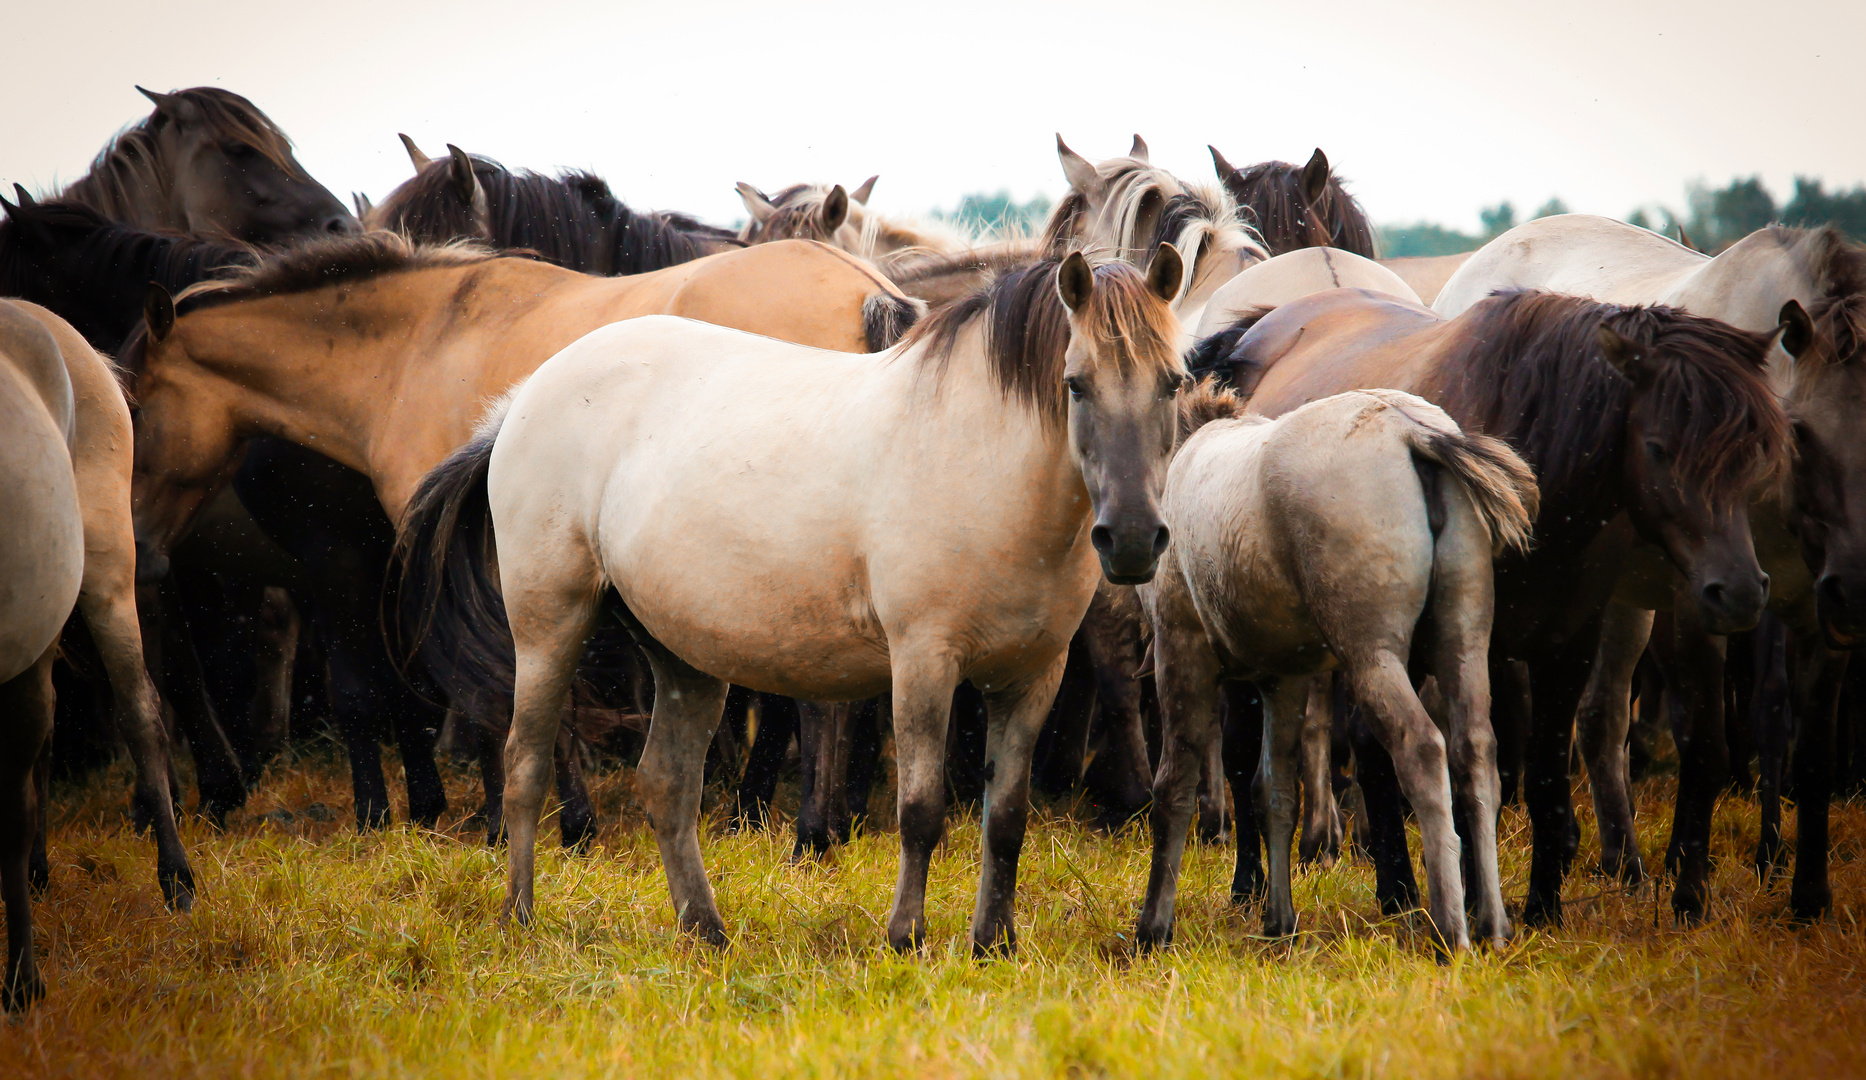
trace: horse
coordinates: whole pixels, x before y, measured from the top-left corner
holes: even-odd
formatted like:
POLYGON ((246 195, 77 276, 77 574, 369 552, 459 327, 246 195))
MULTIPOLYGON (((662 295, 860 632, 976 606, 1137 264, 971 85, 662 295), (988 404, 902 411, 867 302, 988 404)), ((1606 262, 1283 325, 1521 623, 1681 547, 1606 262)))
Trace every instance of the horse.
POLYGON ((1163 244, 1171 244, 1180 251, 1188 268, 1173 306, 1187 332, 1198 324, 1203 309, 1216 289, 1245 268, 1271 256, 1255 232, 1238 221, 1236 208, 1222 189, 1190 184, 1150 164, 1147 143, 1137 134, 1127 156, 1092 164, 1070 149, 1058 134, 1056 151, 1072 190, 1053 209, 1037 244, 1048 257, 1059 257, 1073 248, 1106 249, 1128 262, 1143 263, 1163 244))
MULTIPOLYGON (((599 279, 531 259, 500 257, 472 246, 419 246, 395 234, 370 233, 270 255, 236 278, 198 286, 177 302, 162 291, 151 292, 145 332, 125 347, 124 361, 135 373, 140 410, 137 494, 139 543, 148 572, 158 575, 169 545, 238 459, 239 447, 257 433, 289 440, 364 475, 391 523, 427 471, 468 438, 482 405, 528 375, 552 353, 598 325, 649 312, 672 312, 855 352, 891 345, 918 310, 868 267, 826 246, 800 241, 736 250, 651 274, 599 279)), ((303 501, 309 492, 271 481, 267 500, 303 501)), ((566 817, 567 836, 579 843, 592 826, 588 815, 566 817)), ((372 611, 381 578, 357 584, 372 611)), ((489 834, 498 834, 497 801, 490 799, 489 834)), ((436 812, 431 803, 410 809, 418 819, 436 812)), ((338 502, 335 515, 358 518, 338 502)), ((497 760, 487 782, 497 790, 497 760)))
POLYGON ((1471 256, 1471 251, 1446 255, 1432 256, 1405 256, 1380 259, 1381 264, 1403 280, 1420 298, 1423 303, 1429 306, 1433 304, 1445 285, 1471 256))
POLYGON ((247 98, 216 87, 200 87, 163 94, 136 87, 156 107, 148 117, 118 134, 99 154, 87 173, 58 192, 57 199, 87 205, 113 220, 139 228, 270 246, 301 237, 351 233, 361 228, 355 217, 325 188, 309 176, 293 155, 289 138, 247 98))
POLYGON ((1327 246, 1313 246, 1288 251, 1245 269, 1213 293, 1193 334, 1207 353, 1219 352, 1207 342, 1228 329, 1239 335, 1260 316, 1280 305, 1310 295, 1339 288, 1357 288, 1385 294, 1417 305, 1421 300, 1405 282, 1380 263, 1355 253, 1327 246))
MULTIPOLYGON (((533 844, 551 747, 571 673, 598 614, 614 613, 648 653, 656 684, 654 715, 638 773, 681 928, 714 945, 727 940, 697 844, 701 757, 720 719, 728 681, 810 700, 855 700, 891 691, 899 775, 900 873, 886 935, 897 951, 924 945, 926 870, 944 822, 944 749, 953 688, 970 678, 989 706, 983 865, 970 937, 976 955, 1015 949, 1015 872, 1028 810, 1030 752, 1062 673, 1067 645, 1101 577, 1124 584, 1148 580, 1169 539, 1155 502, 1175 431, 1174 399, 1184 379, 1169 306, 1183 269, 1175 251, 1164 247, 1145 274, 1121 262, 1094 267, 1080 254, 1035 264, 930 317, 885 357, 844 356, 673 319, 649 318, 603 327, 552 358, 482 425, 481 434, 428 477, 403 523, 410 589, 429 613, 442 594, 501 595, 519 660, 507 773, 510 856, 505 916, 526 923, 533 915, 533 844), (490 584, 484 537, 497 536, 498 586, 490 584)), ((448 608, 457 632, 498 638, 508 624, 493 604, 448 608)))
MULTIPOLYGON (((1497 612, 1490 657, 1501 765, 1507 767, 1527 730, 1526 788, 1535 844, 1523 920, 1530 925, 1557 923, 1572 822, 1568 777, 1570 733, 1602 618, 1634 536, 1658 547, 1689 583, 1692 607, 1703 621, 1725 633, 1755 625, 1769 582, 1757 562, 1749 530, 1748 494, 1786 469, 1791 445, 1788 422, 1765 379, 1767 352, 1784 331, 1759 334, 1666 307, 1627 307, 1532 291, 1495 294, 1454 320, 1387 295, 1339 289, 1297 300, 1263 316, 1240 340, 1229 359, 1254 412, 1273 417, 1322 396, 1358 388, 1383 387, 1414 392, 1444 409, 1462 429, 1506 439, 1535 469, 1541 494, 1534 550, 1500 559, 1496 576, 1497 612), (1513 660, 1525 661, 1534 689, 1532 717, 1516 716, 1526 696, 1513 660)), ((1360 738, 1354 747, 1369 815, 1383 907, 1393 911, 1416 901, 1395 792, 1370 777, 1386 766, 1379 744, 1360 738)))
POLYGON ((591 274, 622 275, 649 272, 744 246, 730 231, 705 224, 683 213, 636 211, 617 198, 603 179, 581 171, 549 176, 526 170, 511 170, 488 158, 470 155, 449 143, 447 157, 430 161, 405 134, 402 138, 417 172, 370 211, 369 226, 402 232, 417 241, 438 244, 460 239, 473 240, 498 249, 523 249, 549 262, 591 274))
MULTIPOLYGON (((1828 229, 1808 230, 1773 226, 1754 232, 1714 258, 1655 233, 1603 217, 1564 215, 1534 220, 1508 232, 1472 256, 1439 297, 1439 310, 1454 312, 1495 287, 1540 286, 1616 302, 1663 302, 1755 331, 1789 320, 1796 329, 1770 357, 1770 378, 1795 429, 1797 452, 1789 483, 1758 492, 1751 508, 1759 553, 1772 580, 1770 606, 1790 630, 1794 661, 1793 702, 1800 835, 1788 906, 1800 917, 1815 918, 1829 910, 1827 821, 1835 715, 1847 658, 1866 638, 1866 519, 1854 509, 1866 498, 1866 451, 1856 437, 1866 385, 1866 251, 1828 229)), ((1685 706, 1677 714, 1682 777, 1667 863, 1678 872, 1672 908, 1685 921, 1701 918, 1708 902, 1710 815, 1731 768, 1724 736, 1723 642, 1689 617, 1688 606, 1664 652, 1685 706)), ((1634 883, 1644 877, 1630 810, 1624 754, 1633 668, 1651 633, 1650 608, 1675 608, 1663 569, 1655 566, 1628 583, 1614 608, 1579 720, 1602 832, 1602 871, 1634 883)), ((1764 827, 1755 862, 1766 880, 1782 856, 1777 781, 1783 749, 1766 753, 1764 827)))
POLYGON ((11 525, 0 536, 0 889, 6 908, 8 956, 0 1000, 10 1011, 22 1008, 45 994, 33 951, 29 864, 47 791, 34 781, 35 768, 53 724, 51 667, 60 633, 81 591, 85 568, 85 522, 74 473, 73 446, 78 437, 75 395, 56 339, 16 302, 0 301, 0 429, 8 433, 0 452, 0 491, 4 491, 11 525))
POLYGON ((1252 223, 1272 256, 1312 247, 1331 247, 1371 259, 1377 255, 1375 231, 1365 211, 1333 173, 1327 156, 1317 147, 1308 163, 1300 167, 1281 161, 1264 161, 1241 170, 1228 162, 1216 147, 1208 145, 1217 177, 1239 208, 1250 213, 1252 223))
POLYGON ((1145 948, 1171 940, 1177 879, 1200 769, 1218 735, 1214 722, 1220 681, 1250 678, 1262 691, 1267 722, 1257 800, 1269 823, 1269 895, 1263 909, 1265 934, 1280 937, 1296 931, 1289 876, 1296 760, 1306 726, 1326 725, 1326 710, 1309 708, 1316 674, 1339 667, 1372 717, 1381 742, 1398 761, 1400 783, 1420 822, 1435 939, 1457 951, 1470 947, 1452 791, 1477 873, 1470 882, 1472 920, 1479 938, 1500 946, 1511 935, 1498 875, 1495 826, 1499 789, 1490 724, 1487 656, 1493 613, 1492 560, 1498 552, 1526 550, 1538 493, 1529 467, 1500 439, 1463 433, 1442 410, 1415 396, 1397 391, 1353 391, 1311 402, 1273 420, 1246 416, 1243 403, 1208 380, 1184 402, 1186 436, 1169 469, 1161 507, 1175 536, 1153 583, 1138 590, 1151 622, 1162 719, 1161 766, 1154 782, 1152 867, 1135 938, 1145 948), (1408 668, 1432 671, 1446 709, 1434 718, 1414 691, 1408 668))

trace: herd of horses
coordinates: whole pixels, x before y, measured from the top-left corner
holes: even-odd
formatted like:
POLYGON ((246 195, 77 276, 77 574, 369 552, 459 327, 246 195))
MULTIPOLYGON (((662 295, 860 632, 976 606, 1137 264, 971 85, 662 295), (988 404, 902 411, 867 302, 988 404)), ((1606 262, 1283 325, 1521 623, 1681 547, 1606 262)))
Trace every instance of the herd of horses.
POLYGON ((1828 229, 1764 228, 1714 257, 1640 228, 1581 214, 1538 219, 1452 260, 1377 260, 1373 229, 1323 157, 1237 168, 1212 149, 1218 184, 1191 183, 1151 164, 1145 142, 1097 164, 1056 143, 1068 191, 1037 236, 991 237, 870 208, 875 182, 739 188, 748 218, 738 231, 625 205, 598 176, 514 171, 456 148, 431 159, 403 135, 415 175, 380 202, 347 208, 300 167, 284 134, 244 97, 207 87, 149 96, 154 112, 112 139, 86 176, 46 199, 16 187, 0 239, 0 481, 14 525, 0 535, 0 881, 8 917, 7 1005, 38 998, 29 898, 47 883, 46 796, 51 775, 128 750, 136 768, 132 819, 155 836, 159 887, 178 911, 195 903, 172 749, 185 743, 208 820, 237 810, 312 693, 347 747, 359 830, 392 820, 379 743, 397 742, 412 822, 432 826, 447 812, 436 741, 479 759, 487 836, 510 854, 506 916, 529 920, 540 812, 554 785, 564 844, 586 846, 597 830, 583 771, 594 746, 631 758, 681 927, 726 942, 698 839, 706 779, 734 784, 732 819, 761 828, 794 741, 803 784, 797 854, 827 849, 864 816, 890 730, 902 861, 886 935, 901 950, 924 943, 927 869, 951 799, 982 799, 982 868, 970 939, 980 955, 1014 948, 1016 871, 1033 790, 1082 797, 1110 826, 1148 815, 1154 854, 1136 931, 1142 947, 1168 943, 1187 836, 1237 841, 1233 901, 1260 904, 1267 934, 1295 932, 1290 860, 1338 857, 1346 792, 1384 911, 1421 907, 1404 822, 1418 822, 1432 941, 1446 953, 1512 936, 1496 858, 1500 806, 1521 796, 1533 827, 1524 924, 1554 925, 1579 840, 1570 780, 1577 731, 1601 831, 1602 872, 1634 885, 1646 879, 1629 798, 1642 726, 1669 719, 1680 773, 1667 865, 1679 919, 1705 915, 1714 803, 1757 759, 1764 876, 1787 862, 1781 799, 1798 805, 1790 909, 1807 919, 1829 910, 1827 802, 1860 765, 1859 726, 1839 724, 1849 651, 1866 640, 1865 251, 1828 229))

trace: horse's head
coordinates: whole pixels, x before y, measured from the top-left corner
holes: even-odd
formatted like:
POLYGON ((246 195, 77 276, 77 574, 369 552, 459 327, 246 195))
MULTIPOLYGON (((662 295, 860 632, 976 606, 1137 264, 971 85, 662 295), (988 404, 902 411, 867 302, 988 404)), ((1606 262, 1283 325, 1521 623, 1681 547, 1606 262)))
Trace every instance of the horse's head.
POLYGON ((1121 585, 1150 581, 1170 538, 1158 505, 1177 430, 1176 396, 1188 378, 1176 347, 1178 328, 1168 304, 1178 293, 1184 268, 1177 249, 1162 244, 1144 275, 1121 262, 1092 267, 1079 252, 1065 257, 1057 271, 1056 290, 1068 312, 1070 336, 1064 359, 1069 438, 1095 513, 1090 538, 1108 580, 1121 585))
POLYGON ((1216 147, 1208 146, 1215 170, 1226 191, 1246 213, 1273 255, 1309 247, 1337 247, 1371 259, 1375 254, 1374 233, 1363 209, 1334 175, 1326 154, 1318 147, 1302 167, 1280 161, 1266 161, 1240 169, 1230 163, 1216 147))
POLYGON ((864 209, 878 177, 872 176, 852 192, 840 185, 810 184, 793 185, 770 197, 748 183, 740 182, 735 186, 748 212, 748 219, 738 238, 749 244, 785 239, 804 239, 820 241, 851 252, 859 252, 862 244, 864 209))
POLYGON ((1643 538, 1660 545, 1688 581, 1707 627, 1717 634, 1752 628, 1767 601, 1769 580, 1756 560, 1748 516, 1749 502, 1786 469, 1790 454, 1787 420, 1764 375, 1772 338, 1666 309, 1644 309, 1659 321, 1656 330, 1631 339, 1603 322, 1597 332, 1601 355, 1631 382, 1625 422, 1622 482, 1630 517, 1643 538))
POLYGON ((1057 135, 1057 153, 1071 190, 1052 212, 1043 237, 1044 249, 1056 255, 1073 242, 1111 249, 1116 256, 1133 261, 1146 255, 1170 200, 1188 192, 1187 186, 1169 171, 1150 165, 1148 144, 1136 133, 1128 155, 1093 164, 1075 152, 1057 135))
POLYGON ((243 437, 236 431, 229 403, 216 390, 190 355, 189 318, 178 319, 174 301, 161 286, 151 285, 145 308, 145 324, 124 349, 122 360, 134 379, 135 446, 131 501, 140 579, 153 581, 166 572, 170 547, 184 536, 197 513, 236 468, 243 437))
MULTIPOLYGON (((1866 644, 1866 439, 1860 438, 1859 421, 1866 413, 1866 272, 1854 274, 1851 287, 1826 290, 1807 313, 1792 299, 1782 310, 1782 347, 1794 358, 1787 399, 1796 445, 1789 527, 1798 535, 1804 559, 1815 579, 1817 613, 1830 647, 1851 649, 1866 644)), ((1840 252, 1866 271, 1866 253, 1849 245, 1840 252)))
POLYGON ((295 158, 285 135, 247 99, 217 88, 205 87, 164 94, 139 89, 157 108, 138 128, 152 145, 153 157, 166 164, 168 190, 190 232, 200 235, 220 234, 243 242, 271 246, 301 237, 350 233, 360 230, 358 221, 331 192, 309 176, 295 158))
POLYGON ((400 185, 369 212, 368 227, 396 231, 418 241, 436 244, 465 239, 490 243, 494 241, 491 206, 485 183, 494 174, 504 174, 504 168, 485 158, 474 157, 453 144, 447 144, 447 157, 431 160, 405 133, 399 136, 415 169, 415 175, 400 185))

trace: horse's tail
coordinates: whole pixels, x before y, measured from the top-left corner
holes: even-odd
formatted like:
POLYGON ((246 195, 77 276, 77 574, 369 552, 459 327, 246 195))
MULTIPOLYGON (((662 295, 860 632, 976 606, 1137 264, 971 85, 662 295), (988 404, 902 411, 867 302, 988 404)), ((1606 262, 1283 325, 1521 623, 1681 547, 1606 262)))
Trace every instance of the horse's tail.
POLYGON ((912 328, 927 309, 924 302, 891 292, 878 292, 868 297, 862 308, 863 330, 868 352, 881 352, 893 346, 912 328))
POLYGON ((1441 486, 1428 472, 1434 465, 1460 486, 1489 536, 1493 553, 1526 550, 1531 542, 1532 529, 1539 503, 1539 490, 1532 470, 1504 441, 1491 436, 1448 429, 1409 417, 1405 435, 1427 495, 1429 516, 1435 536, 1447 518, 1441 486))
POLYGON ((385 603, 385 620, 393 657, 405 673, 418 668, 445 693, 450 703, 477 719, 490 720, 506 715, 515 674, 514 649, 497 575, 497 560, 487 488, 488 468, 501 417, 493 417, 467 442, 425 477, 400 521, 385 603))

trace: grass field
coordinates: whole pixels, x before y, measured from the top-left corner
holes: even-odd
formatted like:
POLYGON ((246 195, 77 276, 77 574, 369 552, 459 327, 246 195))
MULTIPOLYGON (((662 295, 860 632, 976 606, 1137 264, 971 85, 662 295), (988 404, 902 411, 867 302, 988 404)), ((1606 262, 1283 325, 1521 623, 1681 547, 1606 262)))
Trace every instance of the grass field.
MULTIPOLYGON (((1784 885, 1763 891, 1747 866, 1756 828, 1753 804, 1727 798, 1718 818, 1715 906, 1707 925, 1679 930, 1652 888, 1631 896, 1583 872, 1571 876, 1564 930, 1520 935, 1509 949, 1436 965, 1416 923, 1379 918, 1370 868, 1353 862, 1301 874, 1295 888, 1303 932, 1291 943, 1258 939, 1258 918, 1226 904, 1231 851, 1194 847, 1182 885, 1177 946, 1162 955, 1134 957, 1125 942, 1144 881, 1148 843, 1138 827, 1111 839, 1056 811, 1037 816, 1024 851, 1018 907, 1022 949, 1012 962, 974 963, 965 940, 977 869, 977 816, 957 814, 931 872, 929 952, 904 959, 886 951, 883 928, 896 868, 896 836, 878 829, 841 849, 831 864, 789 864, 789 835, 708 833, 705 855, 735 944, 719 953, 677 935, 651 837, 621 769, 595 781, 604 825, 599 848, 582 858, 550 848, 540 857, 539 923, 527 931, 497 925, 503 865, 469 830, 354 835, 346 780, 334 757, 316 757, 274 770, 224 836, 184 826, 203 896, 192 916, 166 914, 154 882, 152 847, 127 830, 122 773, 64 793, 53 806, 51 891, 36 907, 38 944, 51 994, 33 1012, 0 1028, 0 1075, 165 1077, 806 1075, 939 1076, 1833 1076, 1866 1074, 1866 811, 1847 803, 1835 811, 1835 916, 1810 928, 1784 918, 1784 885)), ((1505 896, 1519 902, 1528 860, 1523 812, 1511 808, 1503 826, 1505 896)), ((1649 860, 1662 851, 1670 786, 1660 779, 1641 790, 1640 824, 1649 860)), ((448 773, 456 819, 478 802, 471 775, 448 773)))

